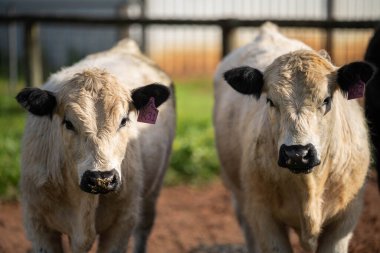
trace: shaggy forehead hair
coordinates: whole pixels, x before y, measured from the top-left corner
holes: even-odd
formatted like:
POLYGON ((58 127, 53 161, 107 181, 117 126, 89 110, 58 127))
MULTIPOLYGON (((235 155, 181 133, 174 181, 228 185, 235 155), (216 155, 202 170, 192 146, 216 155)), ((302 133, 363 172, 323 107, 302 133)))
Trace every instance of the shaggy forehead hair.
POLYGON ((275 60, 267 69, 264 74, 265 79, 275 83, 294 82, 297 80, 301 81, 306 85, 310 85, 314 86, 320 84, 322 84, 321 79, 334 72, 335 68, 331 62, 325 58, 320 55, 316 52, 309 50, 298 50, 284 55, 275 60))
POLYGON ((85 123, 87 131, 95 131, 100 122, 105 128, 112 128, 117 122, 122 113, 127 113, 129 109, 128 105, 131 100, 130 92, 123 88, 123 86, 110 74, 104 70, 94 68, 83 71, 77 74, 65 84, 59 94, 61 108, 60 109, 63 114, 68 110, 74 112, 78 121, 85 123))
POLYGON ((273 96, 280 96, 288 102, 286 103, 297 103, 299 108, 305 100, 309 102, 323 100, 334 88, 336 68, 330 61, 320 55, 316 52, 309 50, 298 50, 279 57, 267 68, 264 74, 264 79, 266 84, 264 88, 273 96))
POLYGON ((129 92, 126 92, 114 77, 104 70, 96 68, 92 68, 84 70, 80 73, 75 74, 73 78, 68 81, 64 86, 62 90, 62 100, 64 101, 69 98, 72 97, 73 93, 80 93, 83 95, 94 100, 104 99, 106 103, 109 98, 118 97, 122 97, 130 101, 130 96, 129 92))

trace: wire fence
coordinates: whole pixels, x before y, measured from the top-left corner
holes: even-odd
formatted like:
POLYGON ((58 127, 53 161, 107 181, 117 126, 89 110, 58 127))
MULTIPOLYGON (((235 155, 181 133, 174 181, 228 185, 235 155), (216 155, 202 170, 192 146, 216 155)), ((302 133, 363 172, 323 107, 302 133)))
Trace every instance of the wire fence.
POLYGON ((287 36, 301 40, 316 49, 328 48, 334 62, 338 65, 351 61, 362 59, 375 25, 380 19, 380 1, 376 0, 285 0, 267 0, 263 1, 241 0, 132 0, 127 2, 118 0, 110 1, 110 5, 94 1, 99 5, 92 6, 88 1, 79 2, 59 0, 61 4, 57 6, 56 1, 37 1, 28 8, 22 9, 20 2, 8 0, 7 5, 0 5, 0 31, 2 35, 0 39, 0 76, 16 78, 26 72, 25 63, 28 59, 23 28, 28 22, 15 19, 11 21, 2 17, 29 15, 37 16, 45 12, 60 14, 60 17, 70 16, 74 8, 76 16, 91 17, 99 21, 94 24, 90 22, 64 22, 39 20, 39 40, 44 80, 50 74, 65 65, 69 65, 88 54, 109 48, 120 38, 127 35, 137 41, 148 55, 173 77, 211 77, 226 48, 225 34, 228 27, 228 51, 252 41, 253 34, 258 30, 257 26, 241 22, 232 26, 223 26, 223 24, 231 24, 233 20, 260 21, 266 20, 295 21, 282 26, 280 30, 287 36), (121 17, 124 22, 110 22, 116 17, 121 17), (145 22, 126 22, 127 19, 137 19, 145 22), (208 22, 220 20, 231 21, 226 23, 208 22), (43 12, 35 10, 44 5, 43 12), (355 30, 355 23, 362 24, 355 30), (331 22, 318 25, 320 21, 331 22), (164 21, 155 24, 152 20, 164 21), (184 23, 176 22, 182 20, 190 21, 184 23), (342 26, 342 22, 350 22, 342 26))

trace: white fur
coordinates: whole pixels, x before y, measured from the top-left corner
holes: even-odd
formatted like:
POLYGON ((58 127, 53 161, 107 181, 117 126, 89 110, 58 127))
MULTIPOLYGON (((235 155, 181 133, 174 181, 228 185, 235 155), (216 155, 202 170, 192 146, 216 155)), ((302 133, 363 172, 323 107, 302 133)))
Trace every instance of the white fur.
MULTIPOLYGON (((325 66, 319 65, 321 70, 332 69, 331 76, 335 75, 336 68, 303 43, 286 38, 270 25, 265 25, 251 43, 232 52, 219 64, 214 81, 215 91, 214 122, 217 148, 222 168, 222 176, 227 187, 231 190, 235 209, 244 232, 249 252, 279 252, 283 253, 292 252, 286 229, 287 226, 293 227, 298 234, 302 245, 307 251, 322 253, 347 253, 349 240, 360 213, 362 201, 362 191, 369 163, 369 148, 366 126, 362 110, 356 101, 348 101, 341 93, 338 88, 334 93, 332 108, 325 116, 319 116, 323 107, 304 108, 298 104, 315 102, 313 97, 306 96, 306 101, 301 95, 290 101, 289 106, 278 109, 270 107, 266 101, 267 97, 273 95, 269 88, 272 82, 282 81, 287 82, 295 73, 290 70, 280 70, 282 76, 277 74, 280 65, 278 57, 292 52, 296 55, 314 55, 317 63, 322 61, 325 66), (309 174, 294 174, 285 168, 280 168, 277 164, 279 147, 284 143, 292 145, 314 143, 322 163, 309 174), (264 89, 260 99, 238 93, 223 79, 223 73, 233 68, 242 66, 250 66, 264 72, 264 89), (319 132, 321 125, 327 131, 319 132), (281 110, 281 117, 277 110, 281 110)), ((315 81, 320 84, 316 89, 322 104, 328 85, 327 79, 318 77, 315 81)))
POLYGON ((93 108, 95 101, 86 101, 79 111, 83 117, 74 122, 76 127, 81 130, 77 132, 65 129, 62 123, 64 110, 61 99, 65 94, 65 89, 69 89, 67 84, 77 73, 106 72, 113 87, 123 86, 119 90, 126 91, 125 96, 114 103, 115 107, 121 104, 126 107, 115 114, 116 120, 120 120, 128 106, 131 91, 135 88, 157 82, 169 87, 171 83, 171 79, 150 60, 140 53, 136 44, 130 40, 124 40, 110 50, 91 55, 70 67, 65 68, 52 76, 43 87, 58 96, 58 110, 51 118, 29 115, 23 139, 21 185, 23 213, 27 235, 32 242, 33 252, 61 253, 60 234, 67 234, 70 238, 73 253, 88 252, 98 233, 99 237, 98 252, 125 252, 130 235, 136 230, 136 252, 143 252, 154 218, 154 207, 168 163, 175 131, 175 119, 174 94, 163 104, 159 108, 159 115, 155 126, 137 122, 137 114, 131 110, 129 123, 123 129, 118 129, 118 121, 113 129, 107 130, 97 125, 98 117, 93 108), (119 191, 101 195, 95 195, 84 192, 79 188, 80 179, 86 170, 109 170, 115 168, 119 174, 122 182, 119 191), (81 147, 76 147, 81 158, 78 163, 74 164, 76 153, 70 153, 75 143, 79 143, 81 147), (101 157, 103 161, 98 161, 96 157, 101 157))

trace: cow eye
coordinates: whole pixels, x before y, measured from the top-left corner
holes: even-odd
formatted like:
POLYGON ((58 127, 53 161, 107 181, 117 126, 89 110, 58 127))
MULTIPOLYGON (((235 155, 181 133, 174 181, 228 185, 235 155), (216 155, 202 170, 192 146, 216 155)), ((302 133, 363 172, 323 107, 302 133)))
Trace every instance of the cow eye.
POLYGON ((270 106, 273 107, 274 107, 274 104, 272 100, 268 98, 267 99, 267 104, 268 102, 270 106))
POLYGON ((328 97, 324 99, 323 104, 323 105, 327 105, 331 104, 331 97, 328 97))
POLYGON ((331 97, 329 96, 330 97, 326 97, 323 102, 323 104, 327 104, 331 102, 331 97))
POLYGON ((70 121, 65 119, 63 122, 64 126, 65 124, 66 129, 73 131, 75 131, 75 129, 73 125, 70 121))
POLYGON ((128 117, 124 117, 121 121, 120 124, 120 128, 125 126, 129 120, 129 118, 128 117))
POLYGON ((332 99, 331 97, 328 97, 324 99, 322 107, 323 106, 325 106, 325 115, 329 110, 330 112, 331 107, 331 103, 332 99))

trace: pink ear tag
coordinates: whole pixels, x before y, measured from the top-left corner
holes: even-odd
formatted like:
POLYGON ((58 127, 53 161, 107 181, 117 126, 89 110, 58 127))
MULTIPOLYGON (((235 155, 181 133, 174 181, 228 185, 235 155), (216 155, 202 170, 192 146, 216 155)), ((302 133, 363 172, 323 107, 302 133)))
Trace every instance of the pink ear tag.
POLYGON ((159 111, 158 110, 155 106, 155 101, 154 97, 150 97, 148 104, 146 106, 139 110, 137 121, 140 122, 151 124, 155 124, 158 114, 159 111))
POLYGON ((349 87, 348 91, 348 95, 347 99, 349 100, 352 99, 360 98, 364 96, 365 88, 365 83, 363 81, 359 80, 358 82, 353 85, 349 87))

